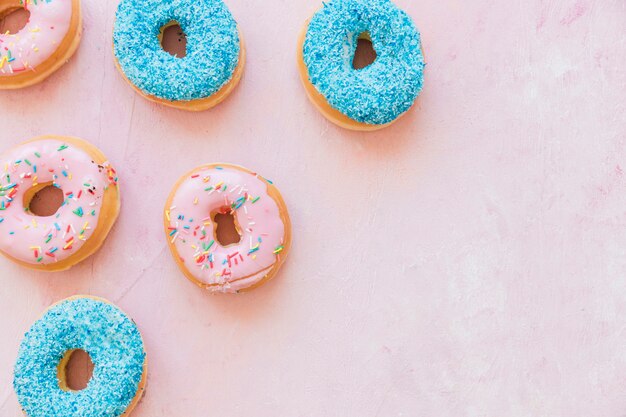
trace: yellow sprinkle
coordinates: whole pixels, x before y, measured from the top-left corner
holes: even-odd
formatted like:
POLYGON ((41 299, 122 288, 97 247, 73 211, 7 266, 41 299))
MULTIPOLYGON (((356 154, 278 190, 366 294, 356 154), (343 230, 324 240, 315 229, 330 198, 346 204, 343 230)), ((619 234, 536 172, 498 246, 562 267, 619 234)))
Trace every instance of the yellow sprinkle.
POLYGON ((0 69, 4 67, 4 66, 8 61, 8 60, 7 56, 3 56, 1 60, 0 61, 0 69))
POLYGON ((170 221, 170 212, 169 210, 165 210, 165 214, 168 221, 170 221))
POLYGON ((197 205, 198 201, 198 197, 196 197, 193 204, 196 205, 197 205))

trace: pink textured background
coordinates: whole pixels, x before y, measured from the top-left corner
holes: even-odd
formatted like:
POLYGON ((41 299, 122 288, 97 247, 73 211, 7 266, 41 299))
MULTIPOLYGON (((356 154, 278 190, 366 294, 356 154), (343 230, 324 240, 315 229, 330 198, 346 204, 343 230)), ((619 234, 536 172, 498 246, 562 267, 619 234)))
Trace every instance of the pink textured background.
POLYGON ((138 97, 115 70, 110 44, 116 1, 83 0, 85 37, 77 54, 66 67, 38 87, 0 94, 1 147, 8 147, 30 137, 47 133, 76 135, 96 143, 118 168, 122 183, 123 205, 120 219, 100 253, 69 272, 50 275, 23 270, 0 258, 0 416, 19 416, 19 407, 11 386, 13 365, 22 335, 49 304, 76 293, 98 294, 118 304, 136 320, 145 338, 150 359, 148 389, 135 417, 414 416, 624 416, 626 412, 626 89, 626 7, 622 0, 541 0, 523 1, 399 0, 421 29, 428 62, 426 86, 415 110, 391 128, 372 134, 351 133, 331 126, 306 100, 295 66, 295 40, 303 22, 320 3, 310 0, 227 0, 246 37, 249 57, 242 83, 231 98, 214 110, 196 115, 157 106, 138 97), (239 296, 211 296, 185 280, 170 257, 161 228, 162 205, 175 179, 193 166, 212 161, 235 162, 254 169, 277 182, 291 210, 295 241, 289 260, 275 280, 255 292, 239 296))

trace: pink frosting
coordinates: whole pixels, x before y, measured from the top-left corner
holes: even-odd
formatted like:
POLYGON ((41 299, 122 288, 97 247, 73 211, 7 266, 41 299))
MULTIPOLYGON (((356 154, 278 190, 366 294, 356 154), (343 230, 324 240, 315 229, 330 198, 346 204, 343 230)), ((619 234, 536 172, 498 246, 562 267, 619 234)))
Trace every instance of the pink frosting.
POLYGON ((210 285, 209 290, 232 293, 251 286, 261 281, 280 258, 283 247, 286 227, 281 218, 278 204, 267 192, 268 182, 260 176, 229 167, 208 166, 199 168, 182 182, 175 192, 172 201, 172 206, 166 209, 165 215, 169 225, 168 239, 173 242, 176 254, 183 262, 186 268, 198 281, 210 285), (223 210, 231 210, 240 228, 241 239, 239 243, 222 247, 215 239, 212 215, 223 210))
POLYGON ((36 67, 53 55, 68 32, 70 27, 72 12, 72 0, 38 0, 35 5, 32 0, 27 0, 25 6, 30 12, 30 19, 24 28, 15 34, 0 34, 0 76, 8 76, 28 70, 36 70, 36 67))
POLYGON ((43 139, 24 144, 10 150, 0 157, 0 161, 3 172, 0 182, 0 250, 18 260, 33 264, 49 264, 64 260, 79 250, 92 235, 98 223, 103 194, 106 188, 117 183, 115 171, 107 162, 99 166, 84 150, 56 139, 43 139), (64 202, 55 215, 48 217, 36 216, 25 210, 23 203, 24 193, 34 185, 51 182, 63 191, 65 198, 64 202))

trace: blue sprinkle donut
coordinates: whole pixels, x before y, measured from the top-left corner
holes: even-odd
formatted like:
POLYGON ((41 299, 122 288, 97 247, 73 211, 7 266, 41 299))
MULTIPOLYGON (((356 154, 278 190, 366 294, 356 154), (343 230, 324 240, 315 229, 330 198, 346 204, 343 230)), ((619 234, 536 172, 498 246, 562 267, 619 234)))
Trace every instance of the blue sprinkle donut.
POLYGON ((338 125, 355 130, 375 130, 387 126, 409 110, 422 89, 423 81, 424 60, 419 33, 410 17, 388 0, 331 0, 315 13, 306 25, 300 40, 299 51, 299 69, 309 97, 325 116, 338 125), (376 56, 375 62, 364 68, 354 69, 352 63, 359 38, 371 40, 376 56))
POLYGON ((105 300, 83 296, 66 299, 50 307, 25 335, 20 347, 15 367, 14 386, 20 404, 27 417, 116 417, 130 413, 141 397, 145 386, 147 361, 141 336, 134 322, 115 306, 105 300), (86 388, 80 391, 73 391, 67 387, 65 376, 65 366, 72 352, 77 349, 81 349, 88 353, 94 365, 92 377, 86 388))
POLYGON ((229 10, 222 0, 121 0, 117 10, 113 36, 114 52, 118 67, 123 75, 139 93, 150 100, 174 107, 190 110, 205 110, 216 105, 228 96, 240 80, 245 59, 245 52, 237 24, 229 10), (187 55, 180 58, 171 55, 162 48, 161 41, 163 29, 178 23, 187 38, 187 55))

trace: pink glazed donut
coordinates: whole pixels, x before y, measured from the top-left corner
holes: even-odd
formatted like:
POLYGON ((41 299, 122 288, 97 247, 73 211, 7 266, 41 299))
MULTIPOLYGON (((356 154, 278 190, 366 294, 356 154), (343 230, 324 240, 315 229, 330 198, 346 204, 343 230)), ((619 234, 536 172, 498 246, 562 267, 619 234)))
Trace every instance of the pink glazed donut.
POLYGON ((116 173, 100 150, 86 141, 77 138, 56 136, 45 136, 30 140, 11 149, 0 155, 0 252, 20 265, 35 269, 50 271, 65 270, 98 251, 119 214, 120 202, 116 173), (55 187, 54 191, 61 195, 60 207, 54 212, 38 215, 31 210, 31 204, 37 193, 48 187, 55 187))
POLYGON ((286 258, 291 242, 291 226, 286 206, 278 190, 272 182, 245 168, 228 164, 211 164, 199 167, 184 176, 177 182, 166 203, 164 219, 165 230, 168 244, 176 262, 186 277, 199 286, 214 292, 235 293, 255 288, 266 282, 274 276, 286 258), (222 245, 219 240, 217 231, 219 224, 216 220, 217 215, 232 215, 239 242, 222 245))
POLYGON ((73 54, 76 50, 80 41, 81 33, 81 17, 79 0, 0 0, 0 18, 4 17, 18 9, 24 8, 31 14, 25 27, 16 33, 0 33, 0 89, 14 89, 33 85, 43 80, 63 65, 73 54))

